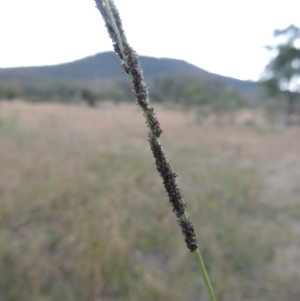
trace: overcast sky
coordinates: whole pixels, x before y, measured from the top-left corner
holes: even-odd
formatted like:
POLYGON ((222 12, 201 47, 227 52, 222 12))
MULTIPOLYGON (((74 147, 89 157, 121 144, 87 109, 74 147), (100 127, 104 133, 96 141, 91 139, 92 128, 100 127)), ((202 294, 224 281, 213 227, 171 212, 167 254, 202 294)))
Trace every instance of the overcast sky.
MULTIPOLYGON (((300 27, 300 0, 200 0, 114 0, 119 10, 128 39, 133 48, 141 55, 176 58, 185 60, 211 72, 242 79, 257 79, 268 60, 268 53, 262 48, 272 42, 273 29, 286 27, 293 23, 300 27)), ((100 14, 95 7, 94 0, 0 0, 0 67, 43 65, 56 64, 74 60, 103 51, 113 50, 106 31, 100 14)))

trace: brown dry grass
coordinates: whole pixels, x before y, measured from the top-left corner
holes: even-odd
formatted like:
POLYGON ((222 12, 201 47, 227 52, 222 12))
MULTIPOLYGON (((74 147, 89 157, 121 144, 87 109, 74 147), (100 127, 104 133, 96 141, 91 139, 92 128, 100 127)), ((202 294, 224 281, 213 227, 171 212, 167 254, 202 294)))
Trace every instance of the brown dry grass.
MULTIPOLYGON (((55 104, 30 104, 23 102, 1 102, 0 107, 0 257, 1 263, 0 286, 0 299, 5 301, 24 300, 191 300, 207 300, 193 259, 185 248, 151 158, 143 116, 138 107, 132 104, 115 105, 105 101, 95 110, 83 106, 55 104)), ((236 118, 237 124, 216 126, 212 120, 205 120, 198 126, 193 114, 167 110, 160 106, 155 106, 164 131, 162 138, 163 145, 175 168, 192 217, 204 256, 219 300, 297 300, 300 296, 299 284, 300 256, 299 234, 300 200, 300 145, 298 128, 285 129, 273 127, 252 112, 243 112, 236 118), (251 117, 254 123, 250 126, 242 122, 251 117)))

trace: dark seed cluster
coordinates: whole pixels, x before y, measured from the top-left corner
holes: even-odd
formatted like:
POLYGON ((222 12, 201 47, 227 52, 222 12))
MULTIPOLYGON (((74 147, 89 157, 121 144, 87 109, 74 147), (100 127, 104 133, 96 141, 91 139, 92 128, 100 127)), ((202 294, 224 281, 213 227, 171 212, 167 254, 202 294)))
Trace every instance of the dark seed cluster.
POLYGON ((146 113, 147 114, 149 126, 156 137, 158 138, 162 132, 154 110, 149 104, 148 100, 149 98, 149 93, 148 88, 144 81, 142 71, 139 62, 137 53, 126 43, 123 44, 124 48, 125 60, 123 60, 123 68, 124 72, 130 75, 132 82, 133 90, 135 94, 137 102, 146 113))
POLYGON ((159 173, 163 180, 163 183, 169 198, 169 200, 173 208, 173 211, 178 218, 179 218, 183 215, 185 211, 186 205, 183 200, 180 190, 175 180, 177 176, 173 171, 171 165, 167 160, 160 144, 156 139, 149 135, 149 140, 152 152, 156 162, 157 169, 159 173))
POLYGON ((154 133, 157 138, 161 136, 162 130, 156 116, 155 110, 151 107, 146 111, 149 112, 148 116, 151 127, 154 133))
POLYGON ((167 193, 174 212, 177 217, 177 220, 180 226, 186 243, 188 248, 192 252, 197 249, 197 243, 193 223, 189 220, 183 220, 182 217, 184 214, 186 206, 179 188, 177 185, 176 180, 177 175, 174 173, 170 164, 167 160, 164 153, 160 143, 159 144, 158 140, 149 135, 149 140, 152 152, 156 163, 157 169, 160 175, 163 180, 163 183, 167 193))
POLYGON ((198 247, 194 229, 194 227, 190 219, 186 220, 181 220, 181 218, 178 222, 181 228, 184 239, 188 248, 191 252, 194 252, 198 247))

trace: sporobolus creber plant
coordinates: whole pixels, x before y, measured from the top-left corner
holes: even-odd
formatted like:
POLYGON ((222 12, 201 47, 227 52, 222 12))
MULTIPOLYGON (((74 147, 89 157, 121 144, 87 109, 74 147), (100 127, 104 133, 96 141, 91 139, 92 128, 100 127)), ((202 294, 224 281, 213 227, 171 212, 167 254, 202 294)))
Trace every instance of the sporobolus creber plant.
POLYGON ((208 292, 210 297, 211 301, 216 301, 216 299, 198 247, 194 226, 186 211, 186 205, 176 181, 177 176, 166 157, 159 138, 163 133, 153 107, 150 104, 148 87, 144 81, 143 76, 138 57, 136 53, 129 44, 126 37, 118 10, 112 0, 95 0, 96 5, 102 16, 113 44, 114 49, 121 61, 123 71, 129 76, 135 96, 137 104, 141 107, 148 129, 148 138, 155 161, 158 172, 161 177, 171 205, 181 230, 188 249, 195 254, 201 272, 208 292))

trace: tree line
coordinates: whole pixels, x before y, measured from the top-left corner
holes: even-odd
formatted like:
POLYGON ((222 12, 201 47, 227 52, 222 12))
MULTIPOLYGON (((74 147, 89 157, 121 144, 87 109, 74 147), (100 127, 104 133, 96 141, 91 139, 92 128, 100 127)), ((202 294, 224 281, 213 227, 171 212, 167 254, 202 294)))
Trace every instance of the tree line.
MULTIPOLYGON (((134 97, 130 87, 129 82, 122 80, 110 80, 97 85, 90 85, 87 83, 77 82, 33 82, 29 83, 19 82, 0 82, 0 98, 12 100, 17 98, 21 98, 26 100, 35 102, 39 101, 58 102, 74 102, 82 100, 86 101, 91 106, 95 106, 99 101, 106 100, 111 100, 117 102, 134 101, 134 97)), ((152 101, 164 103, 167 102, 173 102, 181 105, 185 107, 200 105, 208 107, 212 110, 230 110, 241 107, 247 104, 247 98, 240 93, 226 86, 217 80, 206 78, 201 79, 181 74, 158 77, 148 82, 151 93, 150 96, 152 101)))

